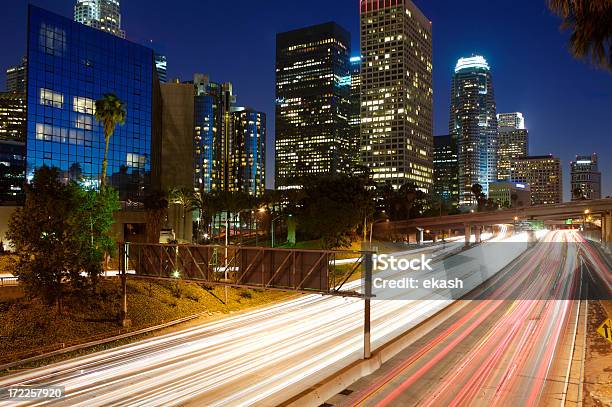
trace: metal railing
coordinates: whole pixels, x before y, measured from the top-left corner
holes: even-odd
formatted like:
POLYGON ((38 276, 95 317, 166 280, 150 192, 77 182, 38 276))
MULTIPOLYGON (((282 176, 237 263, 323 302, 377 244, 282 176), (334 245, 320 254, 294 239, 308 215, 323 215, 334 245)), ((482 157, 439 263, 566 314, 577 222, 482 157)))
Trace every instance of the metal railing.
POLYGON ((17 277, 0 277, 0 287, 11 286, 16 286, 19 284, 18 279, 17 277))

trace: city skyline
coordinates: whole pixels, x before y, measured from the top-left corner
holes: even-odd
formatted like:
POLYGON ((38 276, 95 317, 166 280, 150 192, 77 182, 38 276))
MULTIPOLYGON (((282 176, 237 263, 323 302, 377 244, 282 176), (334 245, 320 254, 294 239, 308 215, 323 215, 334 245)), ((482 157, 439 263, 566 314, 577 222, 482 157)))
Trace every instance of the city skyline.
MULTIPOLYGON (((505 13, 511 6, 492 6, 484 2, 476 2, 468 8, 449 3, 447 7, 436 7, 417 0, 416 4, 433 23, 434 77, 434 135, 447 134, 450 76, 458 56, 479 53, 486 57, 495 73, 496 100, 499 111, 522 111, 525 115, 530 132, 531 154, 553 154, 560 157, 565 169, 576 155, 596 152, 601 154, 602 196, 612 195, 612 180, 605 177, 612 170, 612 164, 603 155, 612 148, 612 141, 606 135, 605 114, 612 106, 612 79, 608 73, 597 70, 584 62, 574 60, 566 50, 567 34, 559 32, 559 19, 548 11, 544 2, 523 2, 513 5, 513 13, 505 13), (462 17, 479 8, 491 16, 476 28, 459 25, 462 17), (584 142, 580 146, 573 143, 577 136, 584 142), (521 20, 521 24, 511 24, 514 18, 521 20), (577 117, 569 122, 559 118, 577 117)), ((126 30, 128 39, 140 43, 162 43, 167 52, 169 77, 189 78, 193 72, 205 71, 222 81, 232 81, 241 91, 241 99, 250 105, 259 107, 271 117, 274 107, 274 41, 276 33, 332 20, 346 27, 352 34, 353 49, 357 49, 359 42, 359 17, 357 4, 353 1, 339 1, 322 8, 316 2, 298 6, 299 13, 282 11, 274 1, 263 6, 248 5, 234 13, 240 27, 226 38, 215 32, 216 22, 202 31, 198 24, 180 24, 178 31, 176 22, 192 18, 174 10, 156 14, 157 7, 144 8, 142 0, 122 3, 122 28, 126 30), (259 40, 259 46, 250 51, 244 49, 236 38, 246 33, 259 40), (215 55, 215 58, 195 56, 189 46, 197 46, 202 52, 198 55, 215 55), (237 58, 233 58, 234 47, 241 48, 237 58), (258 23, 262 18, 273 22, 263 25, 258 23), (210 40, 201 41, 202 35, 210 40)), ((25 1, 9 4, 7 24, 1 28, 5 36, 10 35, 18 39, 8 45, 0 61, 4 68, 18 64, 25 52, 25 31, 19 24, 28 9, 25 1)), ((70 18, 74 5, 74 0, 40 0, 33 3, 70 18)), ((267 174, 273 174, 274 150, 270 148, 267 155, 267 174)), ((569 171, 564 171, 565 200, 569 200, 569 171)), ((274 125, 268 121, 268 145, 273 146, 274 125)), ((183 5, 198 9, 206 6, 185 1, 183 5)), ((218 5, 221 11, 229 6, 218 5)))

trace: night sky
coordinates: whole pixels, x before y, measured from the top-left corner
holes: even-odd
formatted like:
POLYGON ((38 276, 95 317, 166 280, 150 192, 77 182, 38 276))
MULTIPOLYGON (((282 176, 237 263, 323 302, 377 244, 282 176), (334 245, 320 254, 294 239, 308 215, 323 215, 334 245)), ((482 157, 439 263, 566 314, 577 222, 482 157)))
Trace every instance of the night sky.
MULTIPOLYGON (((522 111, 530 132, 530 155, 553 154, 560 156, 563 163, 565 200, 569 199, 569 162, 577 154, 599 153, 603 181, 603 196, 612 195, 612 74, 571 58, 566 48, 568 34, 559 32, 559 19, 548 11, 543 0, 493 1, 489 0, 453 1, 415 0, 416 4, 433 23, 434 75, 434 121, 435 135, 447 134, 450 80, 457 58, 475 53, 484 55, 492 69, 498 112, 522 111)), ((358 0, 261 1, 157 0, 122 0, 122 24, 129 40, 147 44, 153 43, 168 56, 169 78, 190 79, 194 72, 210 73, 213 81, 232 81, 239 105, 249 105, 268 114, 268 187, 272 186, 273 170, 275 33, 328 21, 335 21, 352 32, 353 54, 358 56, 359 42, 358 0)), ((27 0, 4 1, 0 27, 0 36, 3 40, 0 56, 1 80, 4 84, 4 68, 19 62, 25 51, 27 0)), ((31 3, 72 18, 75 0, 35 0, 31 3)))

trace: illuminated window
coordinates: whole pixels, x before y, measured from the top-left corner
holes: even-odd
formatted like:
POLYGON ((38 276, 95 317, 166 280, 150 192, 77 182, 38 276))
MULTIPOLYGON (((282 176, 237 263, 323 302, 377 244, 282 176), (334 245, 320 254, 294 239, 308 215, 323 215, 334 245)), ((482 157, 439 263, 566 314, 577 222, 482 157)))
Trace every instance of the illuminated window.
POLYGON ((44 88, 40 88, 40 105, 50 106, 61 109, 63 108, 64 97, 63 94, 44 88))
POLYGON ((95 111, 95 102, 91 99, 88 98, 75 96, 73 99, 73 110, 76 112, 93 115, 95 111))

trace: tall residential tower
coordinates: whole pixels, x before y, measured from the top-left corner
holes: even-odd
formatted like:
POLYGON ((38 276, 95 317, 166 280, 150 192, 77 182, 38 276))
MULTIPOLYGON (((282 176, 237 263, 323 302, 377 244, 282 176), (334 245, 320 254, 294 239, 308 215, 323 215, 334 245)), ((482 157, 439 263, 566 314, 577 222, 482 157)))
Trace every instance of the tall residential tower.
POLYGON ((390 182, 395 189, 410 182, 423 191, 430 191, 433 183, 433 135, 432 112, 433 97, 432 84, 432 24, 410 0, 362 0, 360 6, 362 63, 361 68, 361 156, 363 164, 369 167, 370 175, 377 184, 390 182))
POLYGON ((487 61, 481 56, 473 56, 466 58, 460 58, 457 62, 452 80, 449 132, 455 141, 458 149, 459 181, 459 205, 470 206, 476 203, 471 190, 473 184, 481 184, 483 194, 488 195, 488 184, 497 181, 497 140, 498 130, 496 110, 491 71, 487 61))

